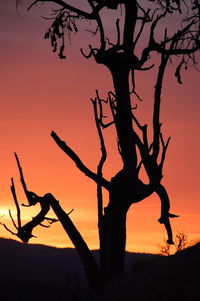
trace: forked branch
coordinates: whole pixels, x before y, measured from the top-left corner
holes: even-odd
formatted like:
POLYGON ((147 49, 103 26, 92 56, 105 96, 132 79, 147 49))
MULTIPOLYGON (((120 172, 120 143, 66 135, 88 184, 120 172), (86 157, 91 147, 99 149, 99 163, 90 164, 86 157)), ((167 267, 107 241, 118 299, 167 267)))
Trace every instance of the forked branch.
POLYGON ((96 98, 95 98, 97 102, 99 110, 99 117, 98 115, 98 111, 97 109, 97 114, 98 120, 100 127, 102 127, 104 129, 110 126, 116 122, 114 120, 107 123, 105 123, 104 124, 103 119, 107 118, 107 116, 104 116, 103 111, 103 107, 102 103, 108 104, 107 103, 109 102, 110 104, 109 97, 105 100, 100 98, 98 91, 97 89, 96 91, 96 98))
POLYGON ((160 137, 162 145, 162 153, 161 160, 159 166, 161 170, 162 171, 166 155, 167 150, 171 137, 168 138, 166 144, 164 141, 162 133, 160 133, 160 137))

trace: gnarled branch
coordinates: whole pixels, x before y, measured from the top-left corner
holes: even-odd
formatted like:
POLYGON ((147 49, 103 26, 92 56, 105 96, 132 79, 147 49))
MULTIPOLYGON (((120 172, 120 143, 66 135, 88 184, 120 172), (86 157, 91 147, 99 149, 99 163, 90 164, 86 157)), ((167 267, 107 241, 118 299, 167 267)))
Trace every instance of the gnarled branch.
POLYGON ((155 191, 159 197, 161 202, 161 217, 158 219, 159 223, 164 224, 165 227, 168 235, 167 243, 170 244, 174 244, 173 240, 173 236, 170 222, 170 218, 174 218, 179 216, 178 215, 172 214, 169 211, 170 207, 170 203, 168 195, 166 190, 164 186, 160 184, 155 189, 155 191))
MULTIPOLYGON (((17 229, 17 233, 15 233, 11 230, 4 224, 3 225, 7 231, 14 235, 18 237, 24 242, 28 242, 31 237, 33 237, 32 232, 35 227, 40 226, 44 226, 42 222, 46 220, 51 224, 57 221, 57 219, 50 218, 46 216, 51 207, 74 245, 83 263, 87 277, 90 283, 91 287, 95 289, 99 288, 100 284, 100 275, 98 266, 93 256, 86 243, 68 215, 74 210, 72 210, 67 214, 62 208, 59 203, 50 192, 41 197, 33 192, 28 192, 27 188, 18 156, 15 154, 23 188, 25 188, 27 198, 30 203, 30 198, 32 195, 35 201, 33 205, 39 203, 41 207, 40 211, 32 220, 21 226, 20 210, 15 191, 14 183, 13 179, 11 188, 14 198, 15 204, 17 209, 18 227, 14 221, 13 224, 17 229)), ((12 214, 10 215, 13 222, 12 214)))

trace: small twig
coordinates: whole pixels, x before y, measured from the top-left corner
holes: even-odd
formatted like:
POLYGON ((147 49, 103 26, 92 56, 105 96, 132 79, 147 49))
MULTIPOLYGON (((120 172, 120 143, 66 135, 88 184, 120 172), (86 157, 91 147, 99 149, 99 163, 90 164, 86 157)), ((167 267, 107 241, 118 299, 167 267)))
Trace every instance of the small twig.
POLYGON ((107 37, 106 36, 106 40, 108 44, 109 45, 113 47, 117 46, 113 43, 109 41, 111 40, 107 37))
POLYGON ((17 163, 18 169, 19 170, 21 183, 24 190, 24 192, 28 201, 29 205, 34 205, 38 202, 37 197, 37 196, 29 191, 28 191, 25 181, 22 168, 20 164, 19 158, 18 157, 16 153, 14 153, 15 158, 17 163))
POLYGON ((8 212, 9 210, 9 215, 13 224, 16 229, 18 229, 18 228, 12 216, 11 211, 9 208, 8 212))
POLYGON ((143 10, 143 9, 142 7, 138 5, 138 2, 137 4, 143 12, 145 16, 146 17, 142 18, 142 23, 139 31, 135 39, 134 43, 134 47, 135 47, 144 29, 145 24, 148 22, 150 22, 150 19, 149 14, 150 10, 149 8, 147 12, 143 10))
POLYGON ((12 234, 13 235, 17 236, 17 234, 10 230, 6 225, 7 224, 2 224, 6 230, 12 234))
POLYGON ((116 21, 117 35, 117 41, 116 46, 119 46, 120 44, 120 32, 119 21, 121 20, 117 19, 116 21))
POLYGON ((44 220, 47 220, 49 224, 52 224, 60 220, 53 218, 45 217, 44 220))
POLYGON ((96 94, 99 107, 99 122, 102 128, 106 128, 110 126, 116 122, 114 120, 105 124, 103 121, 103 118, 107 118, 107 116, 104 116, 103 113, 103 109, 102 102, 107 103, 108 103, 108 98, 107 100, 103 99, 102 100, 99 96, 98 90, 96 90, 96 94))
POLYGON ((113 92, 111 91, 109 91, 108 94, 108 99, 110 106, 111 112, 113 117, 114 123, 115 121, 115 104, 116 98, 113 92), (114 99, 111 98, 114 97, 114 99))
POLYGON ((42 223, 41 223, 38 225, 46 228, 49 228, 50 226, 51 225, 46 225, 42 223))
POLYGON ((165 145, 164 140, 162 134, 163 133, 160 133, 160 137, 163 149, 161 159, 159 166, 162 171, 166 155, 167 150, 171 137, 168 138, 166 143, 165 145))
POLYGON ((38 1, 39 3, 39 0, 37 0, 32 3, 31 4, 28 8, 27 11, 29 11, 33 6, 37 4, 38 1))
POLYGON ((89 59, 93 54, 93 53, 91 50, 88 55, 85 54, 82 48, 80 50, 82 55, 86 58, 89 59))
POLYGON ((14 181, 12 177, 11 180, 12 185, 11 186, 11 190, 14 200, 17 212, 18 228, 22 227, 21 226, 21 217, 19 204, 17 198, 16 192, 15 190, 14 181))
POLYGON ((94 31, 87 29, 85 30, 88 32, 90 32, 94 37, 96 35, 99 29, 99 28, 98 24, 95 31, 94 31))
POLYGON ((140 97, 136 92, 134 89, 130 92, 134 94, 135 94, 138 99, 138 100, 142 102, 144 100, 141 98, 140 97))
POLYGON ((148 147, 149 148, 148 144, 147 133, 147 124, 146 124, 142 126, 139 121, 133 113, 132 112, 132 117, 134 121, 138 128, 142 131, 143 137, 143 145, 145 148, 146 153, 149 153, 148 147))

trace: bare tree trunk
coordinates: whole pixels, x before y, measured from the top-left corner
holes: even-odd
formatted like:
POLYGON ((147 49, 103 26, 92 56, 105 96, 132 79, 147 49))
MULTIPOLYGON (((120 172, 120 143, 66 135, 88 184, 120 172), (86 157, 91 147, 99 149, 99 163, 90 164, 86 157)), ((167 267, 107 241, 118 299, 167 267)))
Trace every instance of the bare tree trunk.
POLYGON ((104 210, 104 214, 99 225, 100 229, 100 259, 101 273, 104 285, 107 285, 109 282, 122 275, 124 268, 126 237, 126 215, 130 205, 131 205, 130 195, 130 191, 132 191, 131 183, 137 178, 136 171, 137 162, 136 147, 133 135, 130 94, 129 91, 129 73, 130 69, 128 65, 121 57, 116 57, 109 67, 111 71, 114 83, 116 103, 114 116, 120 152, 123 163, 123 169, 111 179, 112 187, 110 191, 110 198, 108 206, 104 210))
POLYGON ((120 194, 116 199, 112 200, 106 208, 104 209, 105 213, 102 219, 101 224, 101 240, 100 259, 100 263, 101 273, 103 285, 107 285, 115 279, 121 276, 124 270, 125 253, 126 239, 126 215, 128 207, 122 205, 124 200, 120 194))
POLYGON ((127 213, 131 204, 138 202, 142 200, 151 195, 153 191, 151 187, 142 183, 141 181, 131 178, 122 170, 111 180, 112 186, 110 193, 110 198, 108 206, 104 210, 104 214, 99 225, 100 229, 100 271, 104 286, 108 285, 109 283, 122 276, 124 270, 125 264, 126 231, 126 223, 127 213))
POLYGON ((129 77, 130 69, 129 62, 126 62, 126 57, 122 58, 120 57, 114 62, 114 66, 111 66, 111 71, 113 79, 114 86, 116 99, 116 109, 115 122, 121 155, 123 162, 124 167, 122 168, 132 174, 132 176, 136 175, 137 158, 136 149, 136 144, 133 137, 132 115, 131 112, 131 104, 129 84, 129 77))

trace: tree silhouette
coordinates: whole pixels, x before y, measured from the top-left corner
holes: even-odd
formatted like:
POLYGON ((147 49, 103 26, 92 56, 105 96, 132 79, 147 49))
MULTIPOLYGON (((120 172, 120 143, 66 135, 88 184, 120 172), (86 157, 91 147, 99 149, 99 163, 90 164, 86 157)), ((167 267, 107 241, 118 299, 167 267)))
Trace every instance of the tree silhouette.
POLYGON ((90 32, 94 39, 95 46, 89 45, 88 51, 81 49, 82 55, 87 59, 92 58, 99 64, 106 66, 112 76, 114 90, 108 92, 106 99, 102 99, 98 90, 92 101, 97 132, 99 137, 101 151, 101 155, 96 172, 91 171, 82 161, 66 142, 62 141, 53 130, 51 136, 63 152, 74 161, 78 169, 97 184, 98 220, 100 247, 100 268, 97 264, 83 239, 68 215, 64 212, 59 203, 49 192, 42 197, 40 197, 27 189, 18 157, 16 157, 21 177, 21 181, 28 200, 28 206, 33 206, 38 202, 41 206, 41 212, 28 223, 22 227, 20 217, 20 211, 14 188, 14 182, 12 182, 12 190, 18 214, 18 226, 10 215, 17 230, 16 234, 22 241, 27 242, 32 236, 32 230, 46 219, 50 224, 55 221, 46 217, 48 210, 52 208, 78 252, 84 265, 89 282, 94 289, 106 284, 123 273, 126 241, 126 214, 132 204, 139 202, 156 192, 161 202, 161 215, 158 221, 165 226, 168 236, 167 244, 173 244, 173 238, 170 223, 170 218, 178 216, 169 212, 170 204, 168 193, 162 183, 164 164, 170 137, 165 140, 162 133, 160 115, 162 88, 165 73, 169 64, 175 62, 175 76, 179 84, 182 84, 181 71, 189 66, 197 66, 195 54, 200 48, 200 0, 148 0, 144 1, 124 0, 85 0, 83 4, 76 0, 76 5, 66 0, 36 0, 29 6, 29 10, 34 6, 40 3, 55 3, 55 8, 52 12, 52 24, 45 34, 45 39, 49 39, 54 50, 61 59, 65 58, 66 39, 72 34, 77 32, 82 23, 89 20, 90 32), (132 104, 135 99, 141 100, 136 90, 135 80, 139 72, 147 72, 151 69, 155 70, 156 77, 153 107, 152 124, 142 124, 137 117, 137 107, 132 104), (108 181, 103 175, 103 167, 108 155, 104 140, 103 129, 115 126, 118 149, 123 167, 108 181), (105 21, 108 20, 110 11, 116 12, 116 16, 113 26, 115 30, 115 36, 109 32, 105 21), (112 118, 109 122, 105 124, 104 107, 109 107, 112 118), (109 203, 104 209, 103 194, 103 188, 109 192, 109 203), (143 182, 142 171, 146 173, 148 180, 148 185, 143 182), (155 60, 151 53, 157 53, 155 60), (151 128, 153 135, 149 135, 151 128))

